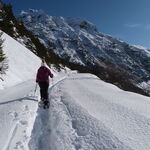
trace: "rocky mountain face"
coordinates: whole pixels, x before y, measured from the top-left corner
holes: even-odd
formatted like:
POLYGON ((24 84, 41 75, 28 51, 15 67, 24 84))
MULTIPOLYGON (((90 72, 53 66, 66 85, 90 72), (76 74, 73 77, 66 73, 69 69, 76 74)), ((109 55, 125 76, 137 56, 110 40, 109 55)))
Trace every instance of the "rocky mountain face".
POLYGON ((149 80, 150 72, 150 50, 148 49, 130 45, 127 43, 112 37, 112 36, 101 33, 97 30, 96 26, 84 19, 78 18, 74 18, 54 17, 46 15, 42 10, 35 10, 31 9, 27 11, 22 11, 19 18, 24 24, 26 28, 34 34, 46 47, 54 50, 56 54, 65 60, 78 65, 84 67, 91 72, 97 75, 101 78, 109 82, 111 82, 126 90, 142 93, 143 91, 139 88, 142 88, 141 83, 145 83, 149 80))
POLYGON ((25 46, 33 52, 40 57, 45 59, 48 64, 53 64, 57 65, 62 64, 71 68, 71 69, 75 69, 81 72, 89 72, 95 74, 99 77, 104 80, 112 83, 118 86, 123 89, 143 94, 148 95, 150 89, 148 84, 150 79, 149 75, 150 73, 150 50, 145 48, 137 47, 128 44, 124 42, 105 34, 101 33, 97 30, 96 26, 84 19, 78 18, 72 18, 54 17, 46 15, 43 11, 35 10, 22 11, 20 16, 17 20, 12 11, 12 6, 10 5, 0 4, 0 29, 5 32, 25 46))
MULTIPOLYGON (((51 49, 51 51, 42 44, 37 37, 36 37, 28 30, 26 28, 23 24, 23 23, 16 19, 16 18, 13 13, 11 5, 3 4, 5 3, 0 2, 0 30, 6 33, 12 37, 23 45, 25 46, 35 54, 41 58, 41 59, 45 59, 48 65, 53 64, 55 64, 57 68, 58 66, 61 61, 61 60, 51 49), (56 60, 57 58, 57 62, 56 60)), ((13 51, 13 46, 12 49, 13 51)))

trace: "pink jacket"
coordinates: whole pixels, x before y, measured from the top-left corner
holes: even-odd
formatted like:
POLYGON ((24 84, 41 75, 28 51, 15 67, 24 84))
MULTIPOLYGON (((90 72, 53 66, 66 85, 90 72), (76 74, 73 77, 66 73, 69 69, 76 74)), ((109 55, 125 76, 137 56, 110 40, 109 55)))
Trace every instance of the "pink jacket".
POLYGON ((49 82, 49 75, 52 79, 53 78, 53 74, 51 72, 47 67, 43 66, 41 66, 38 70, 36 78, 36 82, 49 82))

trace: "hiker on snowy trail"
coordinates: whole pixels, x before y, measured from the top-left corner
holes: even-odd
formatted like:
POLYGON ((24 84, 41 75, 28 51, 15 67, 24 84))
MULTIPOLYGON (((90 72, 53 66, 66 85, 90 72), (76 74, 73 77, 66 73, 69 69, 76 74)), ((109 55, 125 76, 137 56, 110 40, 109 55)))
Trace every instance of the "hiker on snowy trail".
POLYGON ((51 73, 50 69, 47 68, 44 61, 42 61, 41 66, 38 70, 37 72, 36 81, 39 85, 40 89, 41 101, 46 101, 44 100, 48 101, 48 94, 49 80, 49 75, 52 79, 53 78, 53 74, 51 73))

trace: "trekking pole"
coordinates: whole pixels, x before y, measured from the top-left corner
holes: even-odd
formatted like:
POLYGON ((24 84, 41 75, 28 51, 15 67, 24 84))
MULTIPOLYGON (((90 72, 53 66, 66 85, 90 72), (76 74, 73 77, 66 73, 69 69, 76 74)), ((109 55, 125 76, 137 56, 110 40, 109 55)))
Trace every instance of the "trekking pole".
POLYGON ((36 82, 34 93, 34 98, 35 96, 35 95, 37 88, 37 84, 36 82))
POLYGON ((52 77, 52 87, 54 85, 54 81, 52 77))

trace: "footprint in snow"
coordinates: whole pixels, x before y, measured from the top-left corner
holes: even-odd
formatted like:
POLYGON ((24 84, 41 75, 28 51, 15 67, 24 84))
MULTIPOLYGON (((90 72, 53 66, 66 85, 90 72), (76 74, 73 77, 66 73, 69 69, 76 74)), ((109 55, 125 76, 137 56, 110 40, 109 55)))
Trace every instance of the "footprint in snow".
POLYGON ((24 111, 29 111, 29 106, 27 105, 24 106, 24 111))
POLYGON ((15 148, 14 146, 15 150, 24 150, 24 147, 21 141, 18 141, 16 144, 15 148))
POLYGON ((17 112, 9 112, 8 114, 13 117, 14 122, 15 121, 20 119, 18 118, 19 116, 17 112))
POLYGON ((23 125, 28 125, 28 121, 24 120, 20 120, 20 124, 23 125))

